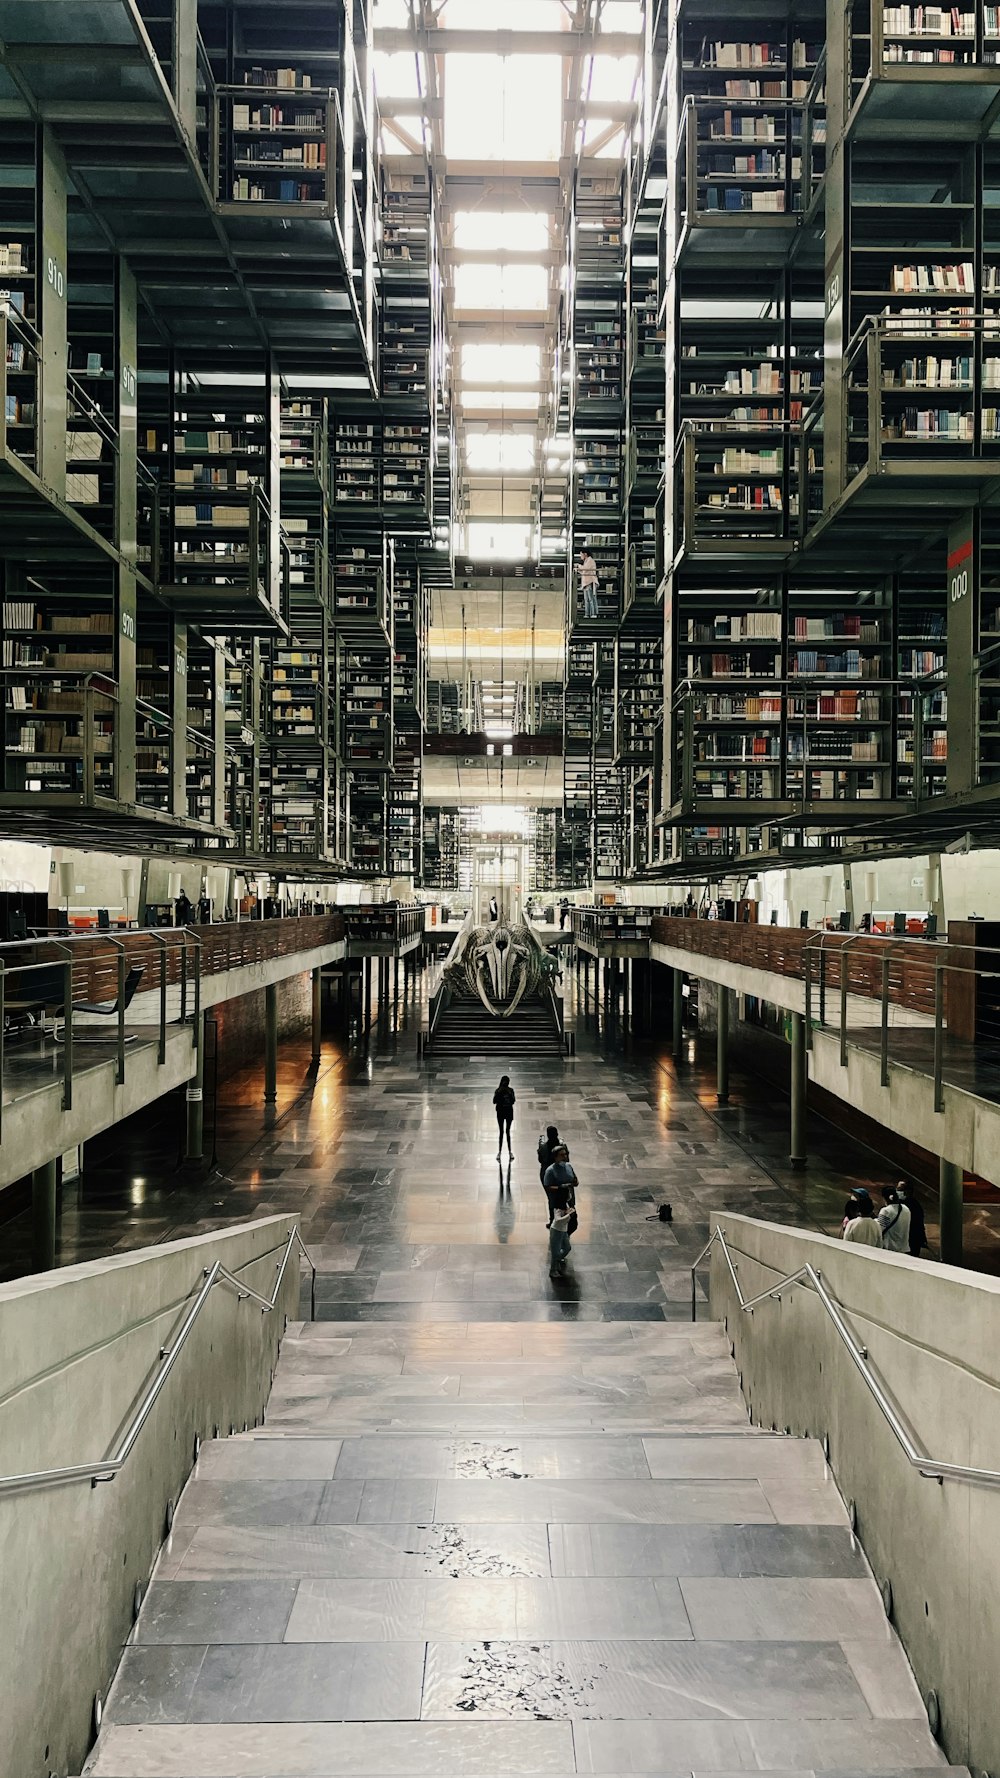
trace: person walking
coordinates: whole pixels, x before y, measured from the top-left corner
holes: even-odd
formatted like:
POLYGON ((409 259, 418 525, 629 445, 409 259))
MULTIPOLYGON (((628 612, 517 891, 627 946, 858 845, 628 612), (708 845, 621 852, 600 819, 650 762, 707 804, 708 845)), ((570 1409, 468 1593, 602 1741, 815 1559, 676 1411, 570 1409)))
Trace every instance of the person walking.
POLYGON ((908 1207, 900 1201, 896 1187, 887 1185, 880 1190, 884 1205, 878 1212, 877 1220, 882 1232, 882 1244, 887 1250, 897 1253, 908 1253, 911 1215, 908 1207))
POLYGON ((598 598, 599 582, 596 563, 588 548, 584 546, 581 550, 578 562, 581 595, 583 603, 584 616, 589 619, 599 618, 599 603, 598 598))
MULTIPOLYGON (((539 1164, 540 1180, 545 1191, 545 1174, 552 1163, 555 1149, 564 1145, 560 1143, 557 1127, 550 1124, 546 1129, 546 1133, 538 1140, 537 1155, 539 1164)), ((546 1190, 547 1222, 546 1227, 551 1227, 551 1213, 548 1202, 548 1194, 546 1190)))
POLYGON ((844 1241, 881 1248, 883 1244, 882 1231, 874 1214, 874 1208, 869 1195, 865 1192, 863 1196, 859 1194, 851 1198, 845 1207, 845 1217, 842 1237, 844 1241))
POLYGON ((922 1205, 907 1181, 901 1180, 897 1182, 896 1190, 899 1200, 909 1211, 910 1218, 908 1234, 908 1252, 913 1257, 920 1257, 923 1248, 928 1246, 924 1213, 922 1205))
POLYGON ((568 1148, 560 1142, 553 1150, 553 1159, 544 1176, 544 1184, 550 1208, 549 1241, 550 1268, 549 1275, 554 1279, 564 1275, 566 1261, 571 1249, 571 1235, 577 1226, 575 1192, 578 1182, 575 1172, 569 1161, 568 1148))
POLYGON ((511 1144, 511 1128, 516 1095, 510 1084, 510 1077, 505 1074, 501 1078, 492 1100, 496 1111, 498 1126, 498 1146, 497 1161, 501 1160, 504 1134, 506 1137, 509 1159, 513 1159, 511 1144))

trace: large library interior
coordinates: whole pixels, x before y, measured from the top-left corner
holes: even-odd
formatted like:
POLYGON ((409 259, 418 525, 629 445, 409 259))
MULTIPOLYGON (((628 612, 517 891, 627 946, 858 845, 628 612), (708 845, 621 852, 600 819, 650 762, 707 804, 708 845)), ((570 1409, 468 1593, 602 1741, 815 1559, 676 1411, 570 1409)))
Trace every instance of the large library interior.
POLYGON ((771 0, 0 0, 0 1584, 0 1778, 1000 1778, 1000 1137, 1000 5, 771 0))

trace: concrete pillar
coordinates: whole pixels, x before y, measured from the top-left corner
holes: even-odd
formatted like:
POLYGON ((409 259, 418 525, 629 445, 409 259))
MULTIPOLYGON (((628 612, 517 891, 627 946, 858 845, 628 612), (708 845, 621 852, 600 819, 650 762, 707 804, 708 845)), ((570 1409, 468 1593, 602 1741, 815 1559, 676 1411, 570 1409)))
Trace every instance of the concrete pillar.
POLYGON ((32 1171, 32 1261, 35 1271, 45 1271, 55 1268, 57 1162, 53 1159, 32 1171))
POLYGON ((683 990, 682 973, 676 966, 672 971, 672 1055, 675 1062, 679 1063, 683 1056, 683 990))
POLYGON ((266 1106, 276 1104, 277 1090, 278 1019, 277 1010, 277 987, 273 984, 265 987, 265 1083, 264 1098, 266 1106))
POLYGON ((393 965, 392 1019, 392 1028, 394 1033, 398 1032, 399 1018, 399 958, 398 953, 394 956, 393 965))
POLYGON ((724 1105, 729 1102, 729 1045, 730 1003, 729 990, 721 985, 718 990, 717 1013, 717 1102, 724 1105))
POLYGON ((204 1079, 206 1028, 206 1020, 203 1012, 200 1017, 195 1073, 189 1081, 186 1090, 186 1115, 185 1158, 186 1162, 199 1162, 203 1159, 204 1147, 203 1139, 204 1125, 204 1079))
POLYGON ((361 983, 362 1001, 362 1026, 366 1042, 370 1036, 372 1019, 371 1014, 371 1003, 372 961, 370 957, 364 957, 362 965, 361 983))
POLYGON ((315 967, 311 975, 311 1057, 314 1064, 319 1063, 321 1056, 322 1016, 322 976, 320 967, 315 967))
POLYGON ((961 1266, 963 1258, 963 1169, 941 1157, 939 1161, 939 1191, 940 1255, 942 1262, 961 1266))
POLYGON ((806 1098, 807 1072, 804 1016, 798 1013, 791 1013, 790 1140, 789 1160, 793 1168, 805 1167, 806 1162, 806 1098))

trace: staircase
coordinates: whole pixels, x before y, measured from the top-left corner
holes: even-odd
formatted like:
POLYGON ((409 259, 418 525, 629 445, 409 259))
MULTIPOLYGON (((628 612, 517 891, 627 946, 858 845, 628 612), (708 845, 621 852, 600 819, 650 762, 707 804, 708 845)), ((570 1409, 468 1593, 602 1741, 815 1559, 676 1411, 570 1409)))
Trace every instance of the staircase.
MULTIPOLYGON (((93 1778, 346 1778, 374 1775, 492 1774, 492 1778, 618 1773, 713 1778, 751 1772, 783 1778, 958 1778, 930 1733, 922 1699, 817 1443, 751 1429, 724 1334, 718 1324, 400 1323, 324 1323, 288 1327, 263 1430, 206 1444, 186 1490, 106 1707, 100 1738, 85 1771, 93 1778)), ((516 1248, 519 1265, 545 1265, 543 1241, 516 1248)))
POLYGON ((564 1047, 550 1003, 539 996, 527 997, 509 1018, 498 1018, 491 1015, 477 998, 463 994, 453 994, 452 1000, 441 1016, 426 1049, 436 1056, 456 1056, 494 1059, 503 1063, 529 1057, 542 1056, 556 1057, 564 1054, 564 1047))

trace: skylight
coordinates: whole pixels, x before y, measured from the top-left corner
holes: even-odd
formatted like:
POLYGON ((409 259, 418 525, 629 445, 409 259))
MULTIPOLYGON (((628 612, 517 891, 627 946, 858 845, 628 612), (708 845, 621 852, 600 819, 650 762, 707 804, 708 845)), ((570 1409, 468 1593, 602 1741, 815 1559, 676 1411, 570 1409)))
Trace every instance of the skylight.
POLYGON ((531 525, 508 521, 470 521, 466 528, 467 536, 466 553, 477 560, 526 560, 531 553, 531 525))
POLYGON ((393 53, 375 51, 373 58, 373 65, 376 89, 381 98, 419 98, 420 94, 416 58, 412 52, 405 51, 393 53))
POLYGON ((639 70, 638 59, 633 56, 619 58, 597 55, 589 59, 585 68, 582 83, 582 91, 595 101, 607 101, 624 103, 631 99, 639 70))
POLYGON ((477 263, 459 264, 454 269, 455 308, 460 309, 490 309, 543 310, 547 308, 549 297, 549 282, 546 267, 527 264, 489 265, 477 263))
POLYGON ((523 434, 470 432, 466 439, 466 453, 468 465, 471 471, 525 473, 534 467, 536 446, 533 436, 523 434))
POLYGON ((539 346, 518 344, 467 343, 462 347, 461 372, 463 379, 485 383, 500 384, 507 382, 529 383, 539 381, 541 373, 541 355, 539 346))
POLYGON ((545 252, 549 245, 549 218, 547 214, 517 209, 505 212, 473 211, 458 211, 454 219, 454 247, 460 251, 522 251, 545 252))
MULTIPOLYGON (((446 157, 457 160, 552 161, 559 158, 562 120, 562 61, 555 55, 514 55, 503 57, 453 52, 444 59, 444 145, 446 157)), ((483 0, 475 1, 495 24, 495 15, 483 0)))
POLYGON ((539 393, 532 391, 515 391, 499 389, 487 390, 473 390, 463 387, 460 391, 460 400, 463 407, 484 411, 529 412, 537 410, 540 399, 539 393))
POLYGON ((446 0, 441 15, 441 24, 448 29, 495 31, 500 26, 506 31, 556 30, 569 28, 569 19, 559 0, 504 0, 501 18, 497 8, 488 4, 486 0, 446 0))

